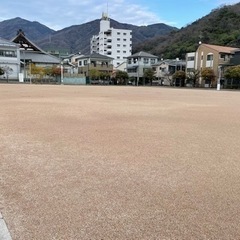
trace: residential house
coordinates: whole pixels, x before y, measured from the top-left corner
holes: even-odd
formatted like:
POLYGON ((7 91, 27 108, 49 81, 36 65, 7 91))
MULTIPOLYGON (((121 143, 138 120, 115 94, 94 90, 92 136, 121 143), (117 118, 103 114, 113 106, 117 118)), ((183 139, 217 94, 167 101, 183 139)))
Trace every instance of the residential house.
POLYGON ((9 80, 18 80, 20 68, 20 53, 19 46, 16 44, 10 41, 0 38, 0 69, 1 67, 4 71, 4 75, 0 75, 0 80, 8 81, 9 80))
POLYGON ((175 59, 170 59, 162 60, 158 62, 152 66, 155 73, 155 78, 158 79, 159 85, 172 86, 182 86, 183 84, 179 82, 179 80, 174 81, 172 77, 175 72, 178 71, 185 71, 186 65, 186 64, 185 60, 181 60, 177 58, 175 59))
POLYGON ((67 56, 63 57, 61 63, 63 64, 64 68, 64 73, 67 73, 71 75, 78 74, 78 59, 84 56, 84 55, 79 52, 80 53, 70 54, 67 56))
POLYGON ((101 80, 109 80, 111 75, 112 75, 113 69, 113 58, 103 55, 96 53, 92 53, 92 54, 84 56, 78 58, 78 73, 80 74, 84 74, 88 79, 92 80, 101 78, 101 80))
POLYGON ((90 42, 91 47, 90 52, 92 53, 96 53, 107 56, 113 58, 113 64, 115 68, 124 62, 126 62, 126 58, 132 53, 132 30, 124 29, 115 29, 111 27, 110 26, 110 20, 107 15, 103 13, 102 18, 100 22, 100 31, 98 35, 94 35, 91 39, 91 44, 90 42))
POLYGON ((134 78, 135 79, 134 81, 135 85, 138 85, 139 83, 144 84, 144 71, 147 69, 152 68, 153 65, 157 63, 158 59, 158 57, 149 53, 142 51, 139 52, 127 57, 127 72, 130 78, 134 78))
MULTIPOLYGON (((204 44, 200 44, 196 52, 195 57, 194 65, 196 70, 200 71, 205 68, 212 68, 216 77, 215 78, 214 83, 213 81, 212 86, 216 86, 217 82, 217 79, 222 77, 224 73, 224 70, 226 67, 231 65, 231 60, 233 57, 236 51, 240 51, 240 49, 238 48, 229 47, 216 45, 204 44)), ((210 86, 210 82, 203 80, 200 75, 199 85, 203 86, 208 87, 210 86)))

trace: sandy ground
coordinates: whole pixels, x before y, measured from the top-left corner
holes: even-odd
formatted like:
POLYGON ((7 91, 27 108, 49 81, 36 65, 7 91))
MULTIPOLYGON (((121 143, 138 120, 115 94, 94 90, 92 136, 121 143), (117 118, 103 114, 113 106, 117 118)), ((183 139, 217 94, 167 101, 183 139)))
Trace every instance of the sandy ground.
POLYGON ((173 89, 157 87, 71 86, 17 85, 8 85, 0 84, 0 210, 14 240, 70 240, 147 239, 171 240, 178 239, 240 239, 240 92, 208 90, 173 89))

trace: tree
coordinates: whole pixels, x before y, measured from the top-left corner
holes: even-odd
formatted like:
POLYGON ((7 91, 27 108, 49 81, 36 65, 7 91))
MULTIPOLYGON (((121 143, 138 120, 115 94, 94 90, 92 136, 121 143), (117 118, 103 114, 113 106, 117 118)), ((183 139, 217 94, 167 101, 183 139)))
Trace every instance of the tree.
POLYGON ((214 70, 211 68, 205 68, 201 71, 201 75, 203 79, 204 81, 205 79, 205 84, 209 84, 209 87, 212 85, 215 79, 215 77, 214 70))
POLYGON ((7 79, 7 83, 9 79, 9 74, 10 76, 13 72, 13 69, 6 65, 6 66, 3 67, 4 74, 6 74, 7 79))
POLYGON ((46 73, 44 68, 42 67, 36 66, 35 64, 31 64, 31 74, 34 75, 36 76, 34 77, 38 80, 37 81, 41 80, 42 83, 42 79, 43 77, 46 73))
POLYGON ((95 69, 90 69, 89 73, 89 77, 94 80, 95 80, 99 79, 100 75, 100 74, 99 70, 95 69))
POLYGON ((116 73, 116 76, 115 77, 119 85, 120 84, 127 84, 127 81, 129 77, 127 73, 128 72, 118 70, 116 73))
POLYGON ((150 83, 152 86, 152 81, 154 77, 154 72, 152 68, 147 68, 149 69, 145 69, 144 72, 143 77, 145 80, 146 81, 147 79, 147 83, 151 82, 150 83))
POLYGON ((232 66, 227 68, 225 72, 224 77, 228 80, 230 80, 231 89, 232 88, 234 84, 236 88, 240 86, 240 65, 235 65, 237 66, 232 66))
POLYGON ((188 72, 186 78, 187 76, 187 82, 188 82, 192 83, 194 87, 198 86, 199 83, 200 71, 196 69, 194 69, 190 72, 188 72))
POLYGON ((0 68, 0 76, 3 75, 5 74, 3 73, 5 73, 3 68, 1 66, 0 68))
POLYGON ((224 75, 226 79, 240 79, 240 65, 236 65, 238 66, 232 66, 227 68, 224 75))
POLYGON ((186 75, 184 71, 180 70, 178 71, 177 71, 174 73, 172 77, 175 81, 175 85, 178 86, 184 86, 184 82, 186 78, 186 75))
POLYGON ((52 69, 52 76, 60 76, 61 74, 61 68, 59 67, 53 66, 52 69))

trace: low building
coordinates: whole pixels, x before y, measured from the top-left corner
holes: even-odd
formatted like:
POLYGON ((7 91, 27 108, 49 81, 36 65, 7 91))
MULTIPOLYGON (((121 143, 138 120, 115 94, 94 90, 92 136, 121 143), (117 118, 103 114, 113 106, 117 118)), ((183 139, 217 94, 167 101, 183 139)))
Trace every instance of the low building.
POLYGON ((85 76, 89 79, 91 84, 91 80, 100 80, 98 79, 105 80, 110 80, 113 70, 113 58, 103 55, 96 53, 92 53, 92 54, 80 57, 77 59, 78 63, 78 72, 79 74, 83 74, 85 76))
POLYGON ((55 66, 60 66, 60 62, 61 62, 60 58, 58 58, 47 53, 40 48, 26 37, 23 31, 20 29, 17 34, 17 36, 11 41, 19 46, 20 56, 20 63, 21 61, 20 68, 20 72, 21 74, 22 72, 24 81, 28 81, 31 77, 31 64, 33 64, 37 66, 45 68, 49 68, 55 66))
MULTIPOLYGON (((224 69, 227 67, 232 65, 230 60, 232 59, 236 51, 240 51, 240 49, 238 48, 229 47, 216 45, 204 44, 200 44, 196 52, 195 58, 195 62, 194 62, 196 70, 200 71, 205 68, 212 68, 214 72, 215 76, 215 80, 213 81, 212 86, 216 86, 217 82, 217 79, 223 75, 224 73, 224 69)), ((199 84, 202 86, 209 87, 210 85, 211 84, 200 77, 199 84)))
POLYGON ((19 76, 20 68, 20 52, 18 44, 16 44, 10 41, 0 38, 0 69, 1 67, 4 71, 4 75, 0 75, 0 79, 1 81, 18 80, 19 76))
POLYGON ((186 64, 185 60, 181 60, 177 58, 175 59, 170 59, 162 60, 158 62, 152 66, 155 73, 155 78, 158 79, 159 85, 174 86, 179 86, 179 82, 173 81, 172 75, 177 71, 185 71, 186 65, 186 64))
POLYGON ((134 81, 136 85, 143 82, 144 71, 147 69, 152 68, 153 65, 157 63, 158 59, 158 57, 149 53, 142 51, 139 52, 127 57, 127 64, 126 69, 127 67, 127 72, 130 78, 135 79, 134 81))

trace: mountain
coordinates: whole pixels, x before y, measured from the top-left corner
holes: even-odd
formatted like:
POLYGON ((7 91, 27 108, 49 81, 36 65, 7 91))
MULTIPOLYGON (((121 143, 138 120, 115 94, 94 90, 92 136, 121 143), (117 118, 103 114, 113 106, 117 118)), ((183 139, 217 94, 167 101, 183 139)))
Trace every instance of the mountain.
MULTIPOLYGON (((13 19, 7 20, 0 22, 0 37, 7 39, 12 39, 16 34, 19 29, 22 29, 27 37, 43 49, 66 49, 72 53, 76 52, 89 53, 90 49, 90 40, 92 36, 98 34, 100 25, 100 19, 95 20, 90 22, 78 25, 74 25, 63 29, 58 31, 55 31, 37 22, 31 22, 27 20, 18 17, 13 19)), ((176 31, 179 29, 167 25, 162 23, 145 26, 137 26, 125 23, 121 23, 111 19, 110 21, 111 27, 119 29, 129 29, 133 31, 133 47, 151 38, 168 35, 171 32, 176 31)))
MULTIPOLYGON (((100 29, 100 19, 83 24, 71 26, 72 27, 65 28, 52 34, 36 42, 44 49, 49 48, 55 48, 59 47, 64 48, 70 48, 70 52, 78 52, 80 51, 85 54, 90 52, 90 40, 92 36, 98 34, 100 29)), ((118 29, 127 29, 132 30, 133 42, 133 47, 142 42, 148 39, 153 38, 157 36, 163 36, 167 35, 171 32, 178 29, 161 23, 145 26, 137 26, 129 24, 124 23, 120 23, 112 19, 110 21, 111 27, 118 29)))
POLYGON ((177 57, 184 58, 186 53, 196 51, 197 48, 200 41, 204 43, 227 46, 236 47, 240 47, 240 3, 233 5, 225 5, 213 10, 207 15, 202 18, 197 20, 191 24, 177 31, 169 33, 171 35, 159 36, 155 37, 141 43, 137 45, 134 49, 135 52, 140 50, 147 51, 153 54, 160 56, 164 58, 175 58, 177 57))
POLYGON ((43 38, 47 35, 53 34, 55 31, 35 21, 31 22, 27 20, 18 17, 13 19, 0 22, 0 37, 10 40, 14 38, 16 35, 18 30, 21 29, 23 30, 28 38, 33 41, 33 42, 43 38))

